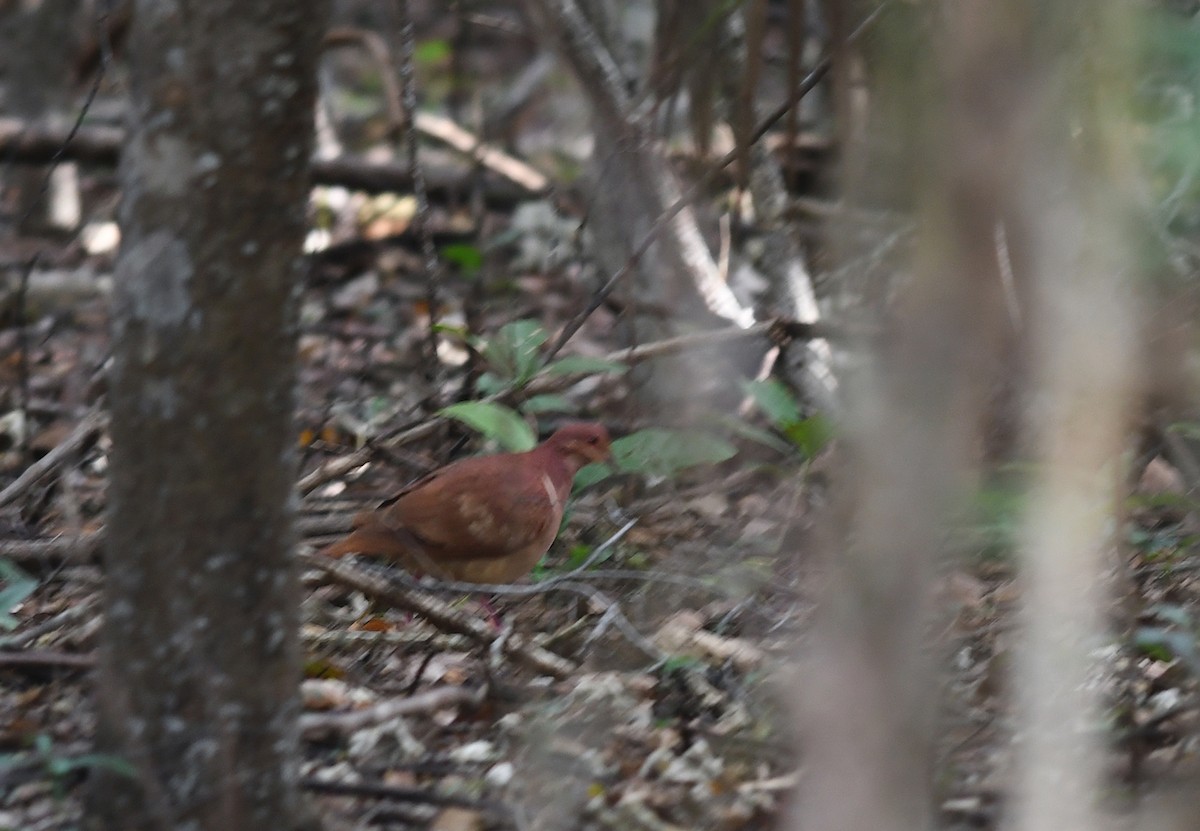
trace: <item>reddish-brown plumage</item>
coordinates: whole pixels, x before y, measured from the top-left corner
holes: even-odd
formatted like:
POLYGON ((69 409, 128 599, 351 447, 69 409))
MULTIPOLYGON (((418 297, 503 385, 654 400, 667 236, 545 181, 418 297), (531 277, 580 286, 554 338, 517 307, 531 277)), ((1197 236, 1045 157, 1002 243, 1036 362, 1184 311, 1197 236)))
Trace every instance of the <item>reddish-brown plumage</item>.
POLYGON ((465 459, 443 467, 411 485, 373 511, 357 515, 352 533, 324 551, 335 558, 355 552, 394 560, 412 572, 474 583, 509 583, 527 574, 549 548, 559 529, 574 476, 586 463, 608 459, 611 444, 606 428, 596 423, 579 423, 563 427, 531 451, 465 459))

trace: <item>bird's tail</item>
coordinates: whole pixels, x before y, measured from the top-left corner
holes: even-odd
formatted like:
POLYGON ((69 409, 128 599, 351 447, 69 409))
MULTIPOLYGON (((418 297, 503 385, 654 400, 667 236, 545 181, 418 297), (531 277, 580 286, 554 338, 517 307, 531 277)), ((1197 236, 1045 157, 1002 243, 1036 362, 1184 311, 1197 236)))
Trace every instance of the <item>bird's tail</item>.
POLYGON ((354 518, 355 528, 349 535, 323 549, 321 553, 328 557, 338 558, 351 554, 360 554, 372 556, 395 557, 402 553, 402 547, 394 530, 380 527, 371 514, 360 514, 354 518))

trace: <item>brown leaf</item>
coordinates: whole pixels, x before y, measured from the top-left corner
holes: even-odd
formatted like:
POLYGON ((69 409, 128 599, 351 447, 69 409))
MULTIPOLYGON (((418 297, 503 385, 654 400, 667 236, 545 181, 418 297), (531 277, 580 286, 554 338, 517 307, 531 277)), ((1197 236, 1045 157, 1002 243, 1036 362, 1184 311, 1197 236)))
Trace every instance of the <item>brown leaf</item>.
POLYGON ((457 807, 448 807, 441 811, 430 826, 431 831, 481 831, 484 827, 484 817, 479 811, 457 807))

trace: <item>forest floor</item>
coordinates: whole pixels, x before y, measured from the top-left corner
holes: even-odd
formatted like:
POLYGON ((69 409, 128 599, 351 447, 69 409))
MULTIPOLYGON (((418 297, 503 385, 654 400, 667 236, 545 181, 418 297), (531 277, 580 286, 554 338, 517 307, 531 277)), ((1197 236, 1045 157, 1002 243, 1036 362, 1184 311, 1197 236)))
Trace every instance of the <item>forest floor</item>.
MULTIPOLYGON (((564 531, 529 585, 546 587, 523 596, 493 598, 486 639, 449 631, 304 569, 303 778, 329 828, 771 828, 803 772, 803 744, 793 724, 797 691, 805 685, 796 660, 821 589, 820 525, 832 450, 812 461, 743 440, 734 458, 658 477, 625 473, 576 494, 564 531), (490 640, 500 633, 529 638, 564 661, 559 672, 532 670, 490 640)), ((77 444, 78 427, 102 395, 108 336, 106 273, 113 258, 67 247, 45 271, 94 275, 88 296, 46 302, 26 331, 31 441, 4 452, 0 486, 9 487, 33 458, 74 446, 61 465, 2 509, 4 555, 34 581, 13 608, 0 644, 0 829, 58 829, 77 825, 79 783, 96 759, 88 755, 94 722, 91 688, 104 574, 93 536, 102 526, 108 441, 101 428, 77 444)), ((424 288, 397 275, 342 278, 340 270, 318 267, 304 293, 297 440, 305 486, 299 515, 306 545, 320 546, 362 508, 466 448, 471 433, 446 421, 413 442, 388 441, 429 420, 427 402, 452 400, 463 387, 463 368, 444 363, 433 380, 423 380, 424 288), (329 467, 367 441, 368 453, 337 477, 329 467)), ((1186 647, 1198 598, 1187 553, 1194 519, 1175 505, 1145 499, 1132 514, 1119 584, 1127 607, 1123 632, 1097 653, 1098 680, 1107 692, 1114 795, 1129 797, 1170 772, 1187 751, 1197 703, 1186 647)), ((1003 541, 1007 516, 1000 510, 974 527, 961 555, 947 560, 937 587, 941 614, 929 629, 929 650, 946 657, 936 771, 937 805, 943 827, 996 828, 1013 768, 1007 674, 1017 591, 1003 541)), ((470 311, 480 332, 495 332, 514 319, 534 318, 551 332, 587 301, 587 292, 569 277, 529 274, 509 282, 470 311)), ((562 391, 577 416, 604 420, 619 434, 662 423, 638 414, 628 378, 607 375, 584 379, 562 391)), ((602 355, 617 349, 611 311, 601 308, 572 345, 577 354, 602 355)), ((3 384, 20 384, 16 329, 3 331, 3 384)), ((478 598, 447 595, 453 611, 488 622, 478 598)), ((443 285, 443 302, 460 315, 469 285, 443 285)), ((390 253, 403 263, 416 256, 397 245, 390 253)), ((743 417, 760 430, 771 427, 751 411, 743 417)), ((5 575, 5 589, 21 588, 16 573, 5 575)))
MULTIPOLYGON (((455 336, 455 326, 493 343, 515 321, 534 321, 551 336, 588 304, 598 278, 585 265, 576 234, 586 211, 545 201, 490 206, 488 215, 436 200, 431 227, 447 271, 437 287, 438 361, 429 357, 430 311, 420 248, 411 228, 413 198, 320 188, 312 211, 326 226, 314 238, 301 299, 297 428, 303 662, 302 783, 329 828, 765 829, 775 826, 806 767, 795 711, 806 686, 799 658, 824 589, 830 480, 838 474, 838 442, 806 458, 733 375, 722 385, 721 419, 700 419, 687 406, 647 406, 641 375, 596 372, 555 388, 537 418, 542 436, 565 418, 602 420, 618 438, 649 428, 676 428, 688 449, 728 445, 734 452, 722 461, 623 471, 574 495, 563 532, 520 595, 480 598, 448 593, 446 619, 464 615, 484 628, 440 625, 308 566, 303 557, 347 528, 351 517, 435 466, 471 453, 495 451, 462 425, 435 417, 443 406, 480 397, 480 343, 455 336), (552 668, 534 669, 513 652, 518 641, 553 654, 552 668)), ((104 412, 117 190, 114 172, 81 168, 86 234, 3 239, 0 261, 8 275, 21 275, 34 252, 41 252, 24 297, 7 285, 0 294, 0 831, 78 828, 81 784, 90 767, 113 762, 93 755, 92 675, 101 622, 101 548, 108 451, 104 412), (45 476, 26 482, 25 471, 55 459, 45 476)), ((1111 553, 1112 635, 1095 649, 1096 683, 1104 690, 1106 738, 1114 808, 1123 812, 1195 755, 1200 600, 1193 555, 1200 527, 1170 465, 1156 458, 1131 502, 1119 552, 1111 553)), ((946 828, 998 828, 1016 767, 1010 676, 1019 591, 1012 552, 1021 506, 999 487, 977 494, 978 511, 942 556, 927 650, 940 658, 940 720, 933 773, 937 825, 946 828)), ((622 306, 601 304, 565 351, 597 360, 631 345, 620 330, 622 306)), ((575 93, 542 108, 586 131, 589 116, 575 93)), ((828 203, 812 202, 802 214, 804 241, 819 240, 828 203)), ((524 36, 507 46, 514 67, 527 63, 532 42, 524 36)), ((540 142, 557 152, 573 140, 552 123, 540 142)), ((876 252, 901 232, 870 225, 876 252)), ((378 578, 381 567, 355 561, 355 572, 378 578)), ((506 77, 489 64, 479 74, 506 77)))

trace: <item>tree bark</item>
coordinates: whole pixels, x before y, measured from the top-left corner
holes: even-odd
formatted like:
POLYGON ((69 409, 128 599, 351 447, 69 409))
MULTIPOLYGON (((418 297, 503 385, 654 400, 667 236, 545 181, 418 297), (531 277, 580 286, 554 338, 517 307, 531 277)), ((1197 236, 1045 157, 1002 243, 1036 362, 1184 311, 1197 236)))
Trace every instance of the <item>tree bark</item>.
MULTIPOLYGON (((69 73, 78 0, 45 0, 39 3, 0 3, 0 44, 0 96, 7 114, 18 114, 24 122, 47 126, 64 120, 62 113, 69 94, 69 73)), ((5 170, 6 189, 16 193, 14 212, 20 233, 34 235, 68 229, 78 222, 78 187, 73 166, 58 166, 58 175, 51 176, 49 168, 43 166, 5 170)))
POLYGON ((133 122, 121 164, 123 244, 115 275, 111 479, 106 553, 105 628, 99 676, 97 745, 132 764, 136 777, 98 770, 88 796, 87 827, 94 829, 293 829, 313 826, 298 790, 298 586, 292 561, 293 405, 296 302, 311 145, 316 63, 327 10, 324 0, 161 2, 138 2, 131 37, 133 122))

